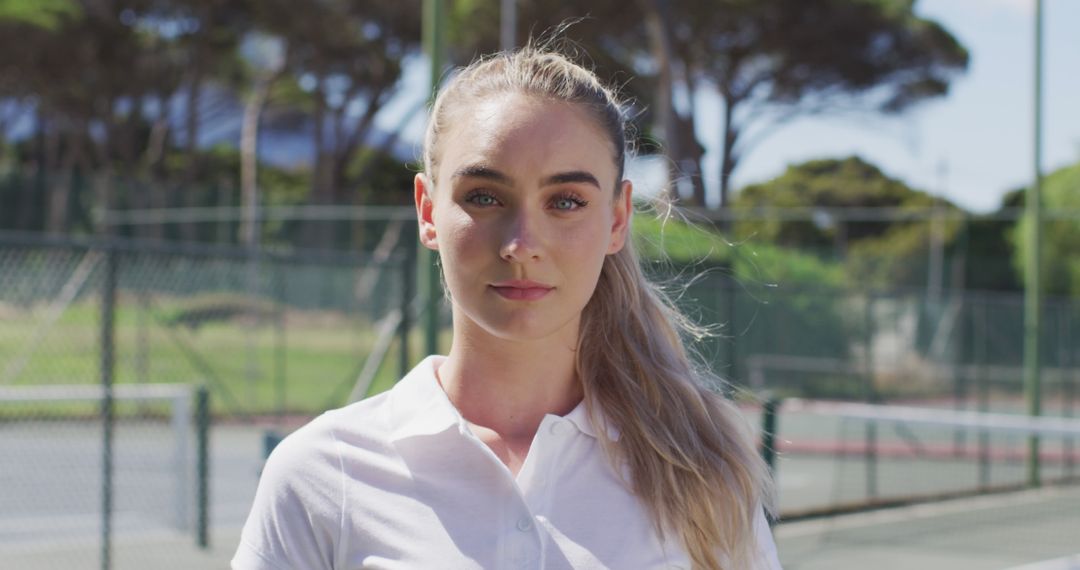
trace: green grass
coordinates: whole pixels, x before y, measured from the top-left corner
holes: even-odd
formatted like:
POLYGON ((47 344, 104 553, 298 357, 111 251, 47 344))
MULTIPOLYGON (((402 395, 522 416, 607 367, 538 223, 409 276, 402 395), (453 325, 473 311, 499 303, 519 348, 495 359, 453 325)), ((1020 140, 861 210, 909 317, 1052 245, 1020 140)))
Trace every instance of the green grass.
MULTIPOLYGON (((210 388, 213 412, 220 415, 289 413, 310 414, 344 404, 356 376, 375 341, 375 329, 367 319, 351 315, 292 310, 284 315, 286 324, 283 340, 278 335, 273 320, 265 319, 256 325, 232 314, 226 318, 201 320, 198 327, 189 327, 175 319, 184 302, 158 298, 148 310, 141 310, 133 298, 123 298, 115 316, 115 383, 120 384, 147 383, 174 383, 205 384, 210 388)), ((88 300, 71 305, 45 335, 11 385, 99 384, 100 380, 100 305, 88 300)), ((45 318, 45 307, 35 307, 0 319, 0 376, 15 361, 23 357, 45 318)), ((392 386, 400 376, 396 341, 382 364, 368 394, 375 394, 392 386)), ((32 408, 7 406, 0 414, 46 414, 56 406, 44 403, 32 408)), ((420 338, 418 333, 410 338, 415 360, 419 358, 420 338)), ((93 411, 93 405, 66 408, 93 411)))

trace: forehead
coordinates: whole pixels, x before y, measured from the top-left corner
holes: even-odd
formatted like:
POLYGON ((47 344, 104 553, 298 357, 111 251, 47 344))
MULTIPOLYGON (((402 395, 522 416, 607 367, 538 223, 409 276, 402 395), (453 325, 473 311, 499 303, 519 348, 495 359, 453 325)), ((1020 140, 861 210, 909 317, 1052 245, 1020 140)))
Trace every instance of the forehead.
POLYGON ((442 155, 439 160, 437 178, 443 179, 463 164, 501 165, 505 169, 540 170, 537 175, 551 174, 547 170, 586 170, 613 180, 617 173, 613 143, 592 115, 581 105, 520 94, 499 94, 470 102, 455 110, 450 119, 449 128, 440 144, 442 155))

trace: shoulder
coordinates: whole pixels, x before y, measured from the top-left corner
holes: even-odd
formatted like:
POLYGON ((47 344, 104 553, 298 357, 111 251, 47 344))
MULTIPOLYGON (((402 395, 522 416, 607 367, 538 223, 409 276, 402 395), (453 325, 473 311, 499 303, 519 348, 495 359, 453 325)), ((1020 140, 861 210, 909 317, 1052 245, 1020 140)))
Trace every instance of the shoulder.
POLYGON ((311 480, 327 475, 321 470, 339 471, 341 455, 346 452, 348 447, 380 447, 388 439, 389 429, 387 405, 389 394, 384 393, 344 407, 325 412, 290 434, 278 444, 268 458, 262 478, 311 480))
POLYGON ((404 432, 427 428, 432 416, 438 416, 449 403, 440 407, 439 398, 446 399, 438 386, 434 370, 443 357, 432 356, 424 359, 391 389, 380 394, 334 410, 327 411, 285 438, 275 449, 268 459, 265 472, 277 477, 284 476, 306 479, 319 476, 319 469, 338 470, 348 467, 361 467, 365 462, 381 454, 394 455, 392 441, 404 432))
POLYGON ((346 458, 356 456, 356 449, 380 449, 386 431, 382 412, 387 398, 383 395, 325 413, 293 432, 278 444, 268 458, 261 475, 254 503, 243 530, 240 544, 233 562, 233 569, 294 568, 332 568, 338 553, 346 505, 345 474, 346 458))
POLYGON ((267 459, 259 482, 259 498, 279 504, 295 503, 312 516, 336 521, 340 514, 340 507, 343 495, 342 480, 346 462, 358 454, 386 453, 387 430, 385 416, 387 395, 383 394, 339 409, 326 412, 287 436, 278 444, 267 459))
POLYGON ((386 437, 389 432, 391 418, 390 405, 394 389, 337 409, 326 411, 292 434, 301 442, 309 442, 321 440, 339 441, 345 439, 377 439, 386 437))

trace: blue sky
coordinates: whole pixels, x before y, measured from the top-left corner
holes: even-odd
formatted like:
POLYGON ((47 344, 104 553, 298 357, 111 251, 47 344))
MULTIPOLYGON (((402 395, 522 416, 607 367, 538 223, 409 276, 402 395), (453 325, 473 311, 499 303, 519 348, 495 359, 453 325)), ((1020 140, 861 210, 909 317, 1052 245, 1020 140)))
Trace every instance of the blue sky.
MULTIPOLYGON (((940 22, 968 48, 971 58, 968 72, 955 80, 947 96, 923 104, 895 118, 866 115, 856 117, 825 116, 796 120, 781 128, 745 155, 733 178, 735 188, 780 175, 788 165, 816 158, 858 155, 912 186, 942 196, 974 212, 989 212, 998 207, 1005 192, 1029 184, 1034 176, 1033 140, 1034 0, 917 0, 916 12, 940 22)), ((1080 0, 1044 0, 1043 168, 1045 172, 1080 160, 1080 32, 1080 0)), ((710 149, 717 148, 720 105, 713 97, 700 97, 697 128, 699 139, 710 149)), ((397 128, 401 110, 415 104, 416 97, 400 97, 384 114, 383 128, 397 128)), ((423 97, 427 66, 409 66, 405 89, 423 97)), ((706 155, 706 185, 715 200, 718 154, 711 150, 706 155)), ((629 169, 641 192, 647 193, 657 177, 648 175, 649 167, 629 169)), ((409 127, 409 138, 419 141, 423 120, 418 117, 409 127)))

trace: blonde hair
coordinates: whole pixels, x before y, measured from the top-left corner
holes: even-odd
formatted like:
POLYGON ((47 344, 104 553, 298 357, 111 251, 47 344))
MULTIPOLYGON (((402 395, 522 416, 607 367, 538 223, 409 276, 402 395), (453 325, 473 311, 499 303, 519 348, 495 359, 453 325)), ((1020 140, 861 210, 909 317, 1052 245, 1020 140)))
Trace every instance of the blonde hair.
MULTIPOLYGON (((752 436, 734 405, 709 388, 711 377, 693 367, 680 334, 698 334, 698 329, 676 309, 665 293, 644 276, 631 242, 605 259, 596 290, 582 313, 575 365, 592 422, 602 428, 605 420, 619 431, 618 441, 600 438, 618 473, 627 468, 630 488, 649 511, 659 533, 676 532, 696 568, 746 568, 758 554, 753 522, 758 508, 772 509, 772 482, 768 469, 754 448, 752 436)), ((434 104, 425 140, 423 159, 426 173, 433 179, 439 155, 440 134, 467 105, 488 96, 505 93, 521 93, 583 106, 610 138, 618 171, 615 192, 619 193, 627 145, 625 123, 616 96, 589 71, 559 54, 531 45, 516 52, 499 54, 463 69, 441 90, 434 104)))

